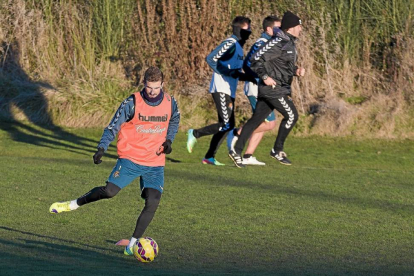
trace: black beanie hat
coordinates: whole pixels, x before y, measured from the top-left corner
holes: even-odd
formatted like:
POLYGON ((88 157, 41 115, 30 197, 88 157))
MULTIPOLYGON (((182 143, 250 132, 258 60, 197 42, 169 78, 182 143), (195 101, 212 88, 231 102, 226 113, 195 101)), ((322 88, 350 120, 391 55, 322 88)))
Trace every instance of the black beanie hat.
POLYGON ((290 11, 286 11, 283 16, 281 23, 281 28, 282 30, 286 30, 288 29, 302 24, 300 18, 291 12, 290 11))

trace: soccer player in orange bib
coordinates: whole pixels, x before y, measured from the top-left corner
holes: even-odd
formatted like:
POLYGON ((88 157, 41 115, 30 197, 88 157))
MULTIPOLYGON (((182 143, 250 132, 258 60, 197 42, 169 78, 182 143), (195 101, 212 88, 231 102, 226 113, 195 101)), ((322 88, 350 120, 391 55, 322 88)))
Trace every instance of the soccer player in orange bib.
POLYGON ((100 164, 102 157, 110 144, 119 132, 117 148, 119 158, 108 179, 105 186, 95 187, 83 196, 71 201, 53 203, 48 210, 52 213, 58 213, 75 210, 81 206, 98 200, 111 198, 135 179, 140 176, 141 197, 145 200, 145 205, 137 221, 135 230, 129 243, 125 248, 124 254, 132 255, 132 247, 136 240, 142 237, 147 227, 152 220, 157 209, 163 192, 164 178, 165 154, 170 154, 172 150, 172 143, 179 128, 180 115, 175 99, 163 91, 163 75, 160 69, 156 67, 151 67, 146 70, 144 78, 144 87, 142 91, 134 93, 121 104, 110 123, 106 128, 98 145, 98 149, 93 158, 95 164, 100 164))

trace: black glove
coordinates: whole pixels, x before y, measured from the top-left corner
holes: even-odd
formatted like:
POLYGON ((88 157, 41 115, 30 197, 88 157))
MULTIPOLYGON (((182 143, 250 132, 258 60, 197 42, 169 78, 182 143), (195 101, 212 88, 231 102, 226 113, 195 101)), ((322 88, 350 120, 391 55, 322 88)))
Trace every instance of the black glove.
POLYGON ((257 85, 257 79, 253 76, 249 74, 243 74, 243 76, 239 78, 239 80, 244 81, 248 81, 253 83, 257 85))
POLYGON ((164 149, 163 148, 163 153, 166 154, 170 154, 172 151, 172 144, 171 140, 167 139, 162 145, 164 149))
POLYGON ((234 78, 238 78, 239 81, 249 81, 255 84, 257 84, 257 80, 252 76, 239 71, 240 70, 233 70, 230 72, 230 76, 234 78))
POLYGON ((238 80, 241 81, 249 81, 249 76, 247 74, 240 72, 238 74, 238 80))
POLYGON ((103 157, 104 153, 104 149, 102 148, 98 148, 97 152, 93 155, 93 159, 95 164, 100 164, 102 162, 101 158, 103 157))
POLYGON ((241 74, 245 75, 243 74, 245 73, 240 72, 238 69, 234 69, 230 71, 229 76, 236 79, 240 77, 241 74))

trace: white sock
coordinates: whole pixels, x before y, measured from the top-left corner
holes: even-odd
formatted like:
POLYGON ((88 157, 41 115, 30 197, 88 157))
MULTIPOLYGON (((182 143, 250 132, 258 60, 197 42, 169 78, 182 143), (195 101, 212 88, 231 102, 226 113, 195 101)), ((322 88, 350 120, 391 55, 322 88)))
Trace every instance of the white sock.
POLYGON ((69 205, 69 206, 71 210, 75 210, 80 207, 77 203, 77 198, 76 200, 72 200, 69 205))
POLYGON ((134 243, 138 240, 137 239, 133 237, 132 236, 128 245, 128 249, 129 248, 133 247, 134 243))

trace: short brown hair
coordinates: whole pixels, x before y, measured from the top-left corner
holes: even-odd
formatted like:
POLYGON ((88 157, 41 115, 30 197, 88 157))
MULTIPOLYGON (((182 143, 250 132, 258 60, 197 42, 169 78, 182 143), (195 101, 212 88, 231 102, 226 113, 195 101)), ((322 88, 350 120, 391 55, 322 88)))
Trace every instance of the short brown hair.
POLYGON ((233 19, 232 24, 233 29, 235 27, 241 27, 246 24, 250 25, 251 24, 251 20, 247 17, 241 16, 237 16, 233 19))
POLYGON ((270 15, 272 16, 266 16, 268 17, 264 18, 262 25, 263 27, 263 31, 266 32, 268 26, 269 27, 273 28, 273 27, 276 21, 277 22, 281 22, 281 20, 276 16, 270 15))
POLYGON ((144 82, 154 82, 163 81, 163 74, 161 70, 158 67, 152 66, 145 71, 144 78, 144 82))

